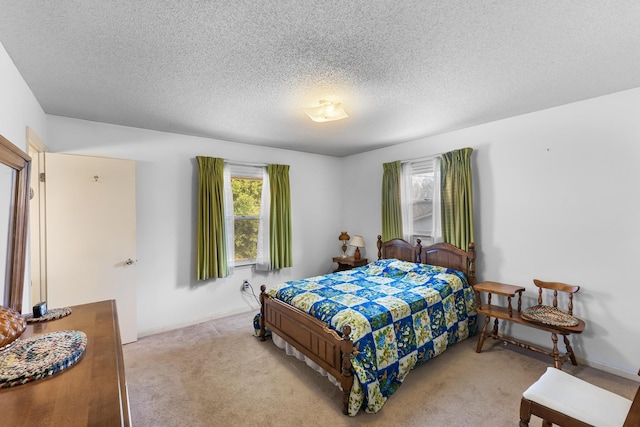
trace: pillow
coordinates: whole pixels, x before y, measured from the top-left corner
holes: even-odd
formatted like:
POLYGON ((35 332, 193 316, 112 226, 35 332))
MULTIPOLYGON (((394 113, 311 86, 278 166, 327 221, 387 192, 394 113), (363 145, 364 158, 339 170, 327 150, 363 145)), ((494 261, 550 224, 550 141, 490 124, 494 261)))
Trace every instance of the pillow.
POLYGON ((364 269, 365 273, 369 275, 378 276, 397 278, 403 277, 405 275, 409 272, 418 269, 421 264, 395 259, 382 259, 369 264, 364 269))
POLYGON ((416 274, 427 275, 433 275, 443 273, 450 273, 455 270, 449 269, 445 267, 432 265, 428 264, 419 264, 419 266, 416 270, 416 274))

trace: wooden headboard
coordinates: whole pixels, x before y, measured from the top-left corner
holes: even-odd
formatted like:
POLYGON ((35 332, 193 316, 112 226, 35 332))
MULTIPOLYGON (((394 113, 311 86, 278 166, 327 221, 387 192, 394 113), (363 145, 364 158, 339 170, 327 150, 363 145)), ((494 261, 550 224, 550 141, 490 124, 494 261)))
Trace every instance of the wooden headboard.
POLYGON ((383 243, 381 235, 377 235, 378 259, 397 259, 412 262, 418 262, 420 250, 419 246, 415 247, 403 239, 393 239, 383 243))
POLYGON ((476 285, 475 264, 476 260, 475 243, 470 243, 467 252, 448 243, 439 243, 429 246, 423 247, 419 238, 415 247, 409 243, 402 239, 393 239, 386 242, 382 242, 382 237, 378 235, 377 243, 378 251, 378 259, 389 259, 393 258, 407 261, 440 266, 457 270, 466 273, 468 279, 471 285, 476 285))

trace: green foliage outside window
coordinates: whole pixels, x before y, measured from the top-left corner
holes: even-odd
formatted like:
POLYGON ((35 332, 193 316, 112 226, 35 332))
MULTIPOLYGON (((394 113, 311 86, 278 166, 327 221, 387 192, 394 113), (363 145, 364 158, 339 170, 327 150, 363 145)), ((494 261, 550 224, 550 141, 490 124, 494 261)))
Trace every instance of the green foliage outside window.
POLYGON ((262 186, 263 182, 262 179, 233 176, 231 179, 234 209, 235 261, 248 261, 255 260, 257 255, 258 231, 261 206, 262 186))

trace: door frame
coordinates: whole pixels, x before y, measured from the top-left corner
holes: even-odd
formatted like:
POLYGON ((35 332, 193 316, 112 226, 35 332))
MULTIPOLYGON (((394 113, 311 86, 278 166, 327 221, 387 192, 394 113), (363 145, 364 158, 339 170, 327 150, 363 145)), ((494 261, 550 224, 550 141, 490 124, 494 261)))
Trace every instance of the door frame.
POLYGON ((46 227, 45 214, 46 199, 44 182, 40 178, 44 171, 44 153, 48 150, 46 145, 36 132, 27 126, 26 131, 26 137, 28 153, 32 160, 29 223, 30 284, 29 298, 31 302, 30 306, 38 302, 47 300, 46 247, 46 227))

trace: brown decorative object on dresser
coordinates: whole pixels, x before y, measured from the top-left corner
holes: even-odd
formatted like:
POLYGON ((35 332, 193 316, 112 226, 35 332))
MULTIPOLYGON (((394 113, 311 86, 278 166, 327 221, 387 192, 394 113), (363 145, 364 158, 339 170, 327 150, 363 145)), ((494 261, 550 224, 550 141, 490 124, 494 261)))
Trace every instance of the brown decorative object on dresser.
MULTIPOLYGON (((350 337, 351 327, 345 326, 342 337, 325 323, 290 305, 269 296, 266 292, 266 286, 262 284, 260 298, 261 303, 260 332, 261 341, 265 341, 267 328, 281 337, 339 381, 343 394, 343 413, 347 414, 350 394, 353 383, 353 375, 351 363, 353 343, 350 337)), ((451 268, 466 273, 469 283, 475 286, 475 246, 472 242, 468 251, 464 251, 447 243, 440 243, 427 247, 422 247, 419 239, 416 247, 401 239, 394 239, 384 243, 379 235, 377 241, 378 259, 396 259, 451 268)))
POLYGON ((574 366, 578 364, 568 336, 572 334, 579 334, 583 332, 585 325, 584 321, 573 316, 573 294, 578 291, 581 287, 557 282, 544 282, 534 278, 534 283, 538 288, 538 305, 523 311, 521 299, 524 287, 492 282, 482 282, 474 286, 478 300, 478 313, 486 316, 482 330, 478 340, 476 352, 480 353, 486 337, 490 337, 530 350, 551 356, 557 369, 561 369, 562 365, 569 358, 574 366), (501 335, 498 331, 499 320, 515 323, 550 332, 553 345, 552 350, 548 350, 501 335), (568 312, 561 312, 558 308, 558 291, 568 293, 568 312), (553 306, 543 306, 543 289, 553 290, 553 306), (492 305, 492 293, 507 298, 507 306, 492 305), (566 350, 566 354, 561 354, 557 345, 558 335, 562 335, 566 350), (517 311, 513 310, 511 300, 518 293, 517 311), (486 331, 492 316, 495 320, 491 332, 486 331), (487 293, 487 304, 482 304, 480 293, 487 293))
POLYGON ((18 339, 25 329, 26 329, 27 323, 24 317, 18 312, 8 307, 0 306, 0 351, 2 351, 4 347, 8 346, 18 339))

